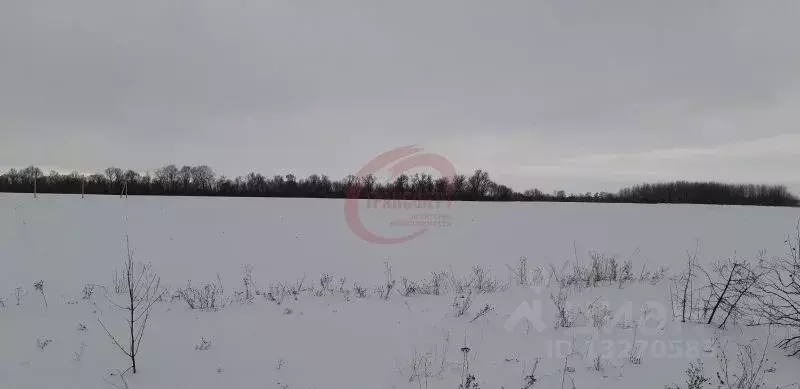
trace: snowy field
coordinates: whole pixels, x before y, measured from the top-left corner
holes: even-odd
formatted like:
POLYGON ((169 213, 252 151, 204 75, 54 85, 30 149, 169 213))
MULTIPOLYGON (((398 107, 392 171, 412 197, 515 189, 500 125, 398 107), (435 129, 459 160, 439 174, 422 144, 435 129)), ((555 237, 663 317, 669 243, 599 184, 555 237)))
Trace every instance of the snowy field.
MULTIPOLYGON (((467 372, 476 376, 478 388, 661 388, 674 382, 684 388, 688 363, 701 359, 707 376, 715 378, 721 347, 728 343, 728 358, 736 360, 736 343, 760 346, 766 341, 774 342, 782 329, 769 336, 765 328, 733 325, 724 330, 672 320, 669 277, 680 271, 690 251, 705 263, 731 257, 754 258, 765 249, 767 256, 784 254, 786 236, 797 227, 800 209, 723 206, 542 203, 454 203, 426 210, 371 208, 362 201, 358 218, 368 230, 387 237, 406 235, 420 228, 389 223, 435 213, 439 223, 418 237, 396 245, 368 243, 347 226, 344 200, 131 197, 55 195, 0 195, 0 388, 197 388, 351 389, 356 388, 458 388, 467 372), (129 367, 128 360, 112 342, 100 322, 125 340, 125 314, 114 306, 113 277, 126 260, 126 235, 136 261, 149 263, 170 291, 153 309, 138 357, 139 373, 127 373, 124 381, 108 373, 129 367), (570 328, 555 328, 556 308, 550 296, 560 293, 548 268, 561 269, 566 262, 588 262, 592 251, 632 262, 637 278, 643 267, 654 273, 667 266, 664 280, 617 283, 566 291, 578 314, 570 328), (180 298, 171 298, 191 280, 192 285, 222 285, 217 310, 193 310, 180 298), (401 281, 430 279, 433 271, 446 276, 441 293, 413 293, 401 281), (544 270, 539 283, 521 286, 511 276, 521 257, 527 257, 530 268, 544 270), (475 278, 474 264, 487 271, 490 286, 457 290, 450 283, 475 278), (302 280, 301 294, 280 298, 267 292, 277 285, 296 285, 302 280), (600 329, 592 322, 600 305, 612 315, 629 312, 600 329), (243 301, 245 265, 252 268, 253 302, 243 301), (387 283, 386 262, 396 283, 385 299, 374 289, 387 283), (457 312, 466 299, 470 301, 462 316, 457 312), (41 294, 33 283, 44 280, 41 294), (359 296, 358 286, 364 286, 366 296, 359 296), (97 285, 87 296, 86 285, 97 285)), ((769 347, 768 389, 800 382, 800 360, 783 357, 783 351, 769 347)))

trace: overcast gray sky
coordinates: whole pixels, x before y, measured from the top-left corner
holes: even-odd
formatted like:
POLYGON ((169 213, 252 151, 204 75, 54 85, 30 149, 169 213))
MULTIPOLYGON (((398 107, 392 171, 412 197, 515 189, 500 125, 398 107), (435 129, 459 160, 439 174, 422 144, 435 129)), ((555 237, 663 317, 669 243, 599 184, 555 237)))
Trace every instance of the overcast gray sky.
POLYGON ((264 173, 327 174, 336 179, 355 172, 375 154, 414 143, 449 158, 460 173, 482 168, 516 189, 612 190, 629 183, 672 179, 743 181, 784 183, 800 194, 800 30, 798 1, 627 1, 263 0, 36 0, 3 0, 0 4, 0 169, 36 164, 48 168, 88 171, 114 166, 145 171, 166 164, 207 164, 223 175, 243 175, 252 170, 264 173))

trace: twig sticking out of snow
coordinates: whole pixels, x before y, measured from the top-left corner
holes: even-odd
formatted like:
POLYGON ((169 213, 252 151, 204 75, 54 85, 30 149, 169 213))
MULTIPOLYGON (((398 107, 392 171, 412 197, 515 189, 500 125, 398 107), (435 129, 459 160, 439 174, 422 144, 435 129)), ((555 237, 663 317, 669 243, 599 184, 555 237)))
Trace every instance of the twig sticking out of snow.
POLYGON ((195 346, 195 350, 204 351, 209 350, 212 346, 212 342, 204 338, 201 338, 201 342, 200 344, 195 346))
POLYGON ((123 371, 117 369, 109 373, 107 377, 115 377, 113 376, 119 377, 120 382, 119 384, 112 382, 107 378, 103 376, 103 381, 112 386, 119 389, 129 389, 128 383, 125 378, 125 374, 132 368, 130 368, 123 371))
POLYGON ((484 316, 489 312, 493 311, 494 307, 493 306, 489 304, 485 304, 483 308, 471 319, 469 323, 472 323, 484 316))
POLYGON ((79 351, 75 352, 73 352, 73 360, 80 362, 85 348, 85 342, 81 342, 81 345, 79 351))
POLYGON ((37 347, 41 350, 39 351, 44 351, 44 350, 47 346, 53 342, 51 339, 43 338, 37 338, 37 347))
POLYGON ((523 385, 522 389, 529 389, 533 387, 538 380, 536 377, 536 372, 541 358, 537 358, 535 361, 533 366, 529 374, 525 375, 523 379, 523 385))

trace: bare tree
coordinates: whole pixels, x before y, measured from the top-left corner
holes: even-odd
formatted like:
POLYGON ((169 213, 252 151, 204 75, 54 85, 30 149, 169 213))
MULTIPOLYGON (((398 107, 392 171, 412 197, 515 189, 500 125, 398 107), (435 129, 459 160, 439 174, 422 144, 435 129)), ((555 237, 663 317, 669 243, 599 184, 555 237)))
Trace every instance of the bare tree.
POLYGON ((108 181, 110 185, 120 185, 124 177, 124 172, 122 169, 115 167, 109 167, 104 171, 108 181))
POLYGON ((175 184, 178 179, 179 175, 179 171, 177 167, 173 164, 162 167, 155 172, 156 180, 164 187, 167 192, 173 192, 175 184))
POLYGON ((140 174, 132 170, 128 170, 123 173, 123 190, 125 198, 128 198, 129 191, 129 187, 132 183, 135 189, 141 178, 140 174))
POLYGON ((109 299, 109 303, 122 310, 127 311, 128 335, 128 342, 123 346, 119 338, 115 337, 103 322, 98 318, 99 322, 113 342, 123 353, 131 359, 131 367, 133 374, 137 372, 136 358, 139 353, 141 342, 154 304, 161 299, 165 291, 160 284, 160 279, 153 271, 150 264, 143 264, 133 261, 133 252, 130 246, 128 236, 126 236, 126 244, 127 258, 122 272, 122 276, 125 283, 126 292, 124 301, 119 303, 109 299))
MULTIPOLYGON (((763 318, 766 324, 792 328, 796 330, 800 329, 800 282, 797 277, 800 273, 800 223, 798 223, 795 235, 787 238, 785 242, 787 246, 787 254, 762 265, 766 270, 764 275, 758 285, 756 294, 758 301, 757 315, 763 318)), ((795 333, 778 342, 778 346, 788 350, 792 356, 800 355, 800 334, 795 333)))
POLYGON ((677 289, 671 298, 681 306, 681 321, 694 319, 701 320, 711 325, 717 318, 724 317, 718 326, 723 329, 731 318, 748 317, 752 312, 752 304, 754 303, 760 279, 766 272, 763 264, 763 251, 757 265, 739 258, 734 258, 714 263, 711 270, 707 270, 696 261, 695 256, 690 255, 687 268, 676 280, 677 289), (695 277, 701 279, 699 288, 694 286, 695 277))
POLYGON ((451 191, 454 197, 458 197, 466 191, 467 181, 467 177, 462 174, 456 174, 452 179, 452 189, 451 191))
POLYGON ((475 200, 480 199, 487 194, 490 188, 492 183, 487 172, 479 169, 475 171, 473 175, 469 178, 467 182, 469 190, 475 200))
POLYGON ((182 189, 185 193, 189 193, 190 186, 192 179, 192 166, 185 165, 179 170, 178 177, 182 184, 182 189))
POLYGON ((206 165, 203 165, 190 168, 190 173, 192 181, 195 185, 198 190, 203 191, 210 189, 211 184, 213 181, 215 175, 212 168, 206 165))
POLYGON ((705 271, 702 267, 698 266, 697 270, 706 276, 708 284, 700 290, 708 290, 708 297, 704 300, 703 317, 707 319, 707 324, 711 324, 719 311, 725 315, 718 328, 723 328, 732 316, 745 315, 741 306, 744 297, 755 297, 753 291, 758 284, 759 280, 765 273, 761 266, 756 267, 741 259, 730 259, 726 261, 719 262, 714 265, 713 275, 705 271))
POLYGON ((687 262, 686 269, 678 277, 675 281, 676 283, 676 293, 680 293, 677 299, 680 303, 681 307, 681 322, 686 322, 687 318, 687 313, 690 320, 691 320, 691 312, 693 304, 692 284, 695 277, 697 269, 703 270, 698 264, 697 257, 698 248, 696 247, 693 254, 687 251, 687 262))
POLYGON ((19 173, 25 180, 30 181, 33 185, 34 193, 34 197, 37 197, 37 184, 38 178, 44 174, 41 169, 32 165, 22 169, 19 173))

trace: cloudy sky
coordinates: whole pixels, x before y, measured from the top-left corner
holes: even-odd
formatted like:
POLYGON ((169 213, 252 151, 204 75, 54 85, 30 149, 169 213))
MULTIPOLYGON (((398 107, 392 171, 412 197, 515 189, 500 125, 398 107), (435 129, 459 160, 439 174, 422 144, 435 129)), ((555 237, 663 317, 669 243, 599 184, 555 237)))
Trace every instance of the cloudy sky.
POLYGON ((413 143, 449 158, 461 173, 483 167, 497 180, 519 189, 611 190, 634 182, 676 179, 784 183, 800 194, 800 23, 800 1, 783 1, 620 1, 326 0, 37 0, 3 0, 0 4, 0 169, 31 164, 67 170, 96 171, 112 165, 145 171, 166 164, 209 164, 219 173, 236 176, 254 170, 265 173, 326 174, 336 178, 355 172, 376 154, 413 143))

